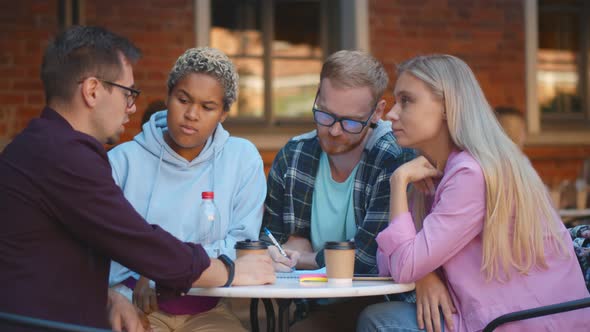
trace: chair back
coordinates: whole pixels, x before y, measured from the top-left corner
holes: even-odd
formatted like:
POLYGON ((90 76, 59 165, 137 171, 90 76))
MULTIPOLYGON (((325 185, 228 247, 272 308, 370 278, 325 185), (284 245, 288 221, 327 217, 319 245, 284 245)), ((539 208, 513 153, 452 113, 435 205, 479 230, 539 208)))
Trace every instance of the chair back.
POLYGON ((0 326, 9 326, 30 328, 33 331, 60 331, 83 332, 113 332, 109 330, 79 325, 48 320, 26 316, 8 313, 0 312, 0 326))
POLYGON ((491 332, 500 325, 511 322, 516 321, 543 316, 565 312, 585 308, 590 307, 590 297, 587 298, 550 305, 519 311, 506 314, 499 317, 490 322, 483 330, 483 332, 491 332))

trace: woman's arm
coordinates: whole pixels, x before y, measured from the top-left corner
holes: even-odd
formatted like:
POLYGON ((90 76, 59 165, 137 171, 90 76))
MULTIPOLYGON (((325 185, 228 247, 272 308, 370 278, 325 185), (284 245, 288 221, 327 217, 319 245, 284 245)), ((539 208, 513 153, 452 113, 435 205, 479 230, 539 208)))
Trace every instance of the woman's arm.
MULTIPOLYGON (((456 254, 482 232, 485 215, 485 184, 482 171, 474 161, 462 166, 450 169, 441 182, 438 189, 438 200, 435 204, 433 209, 423 222, 423 229, 417 234, 412 217, 408 211, 407 201, 401 202, 399 197, 395 198, 392 192, 392 213, 393 218, 387 229, 380 233, 377 238, 380 252, 386 259, 380 259, 381 264, 387 266, 380 266, 380 271, 390 271, 395 280, 402 282, 413 282, 435 270, 456 254)), ((395 195, 405 195, 405 190, 401 190, 402 185, 395 183, 392 179, 392 190, 396 190, 395 195)))

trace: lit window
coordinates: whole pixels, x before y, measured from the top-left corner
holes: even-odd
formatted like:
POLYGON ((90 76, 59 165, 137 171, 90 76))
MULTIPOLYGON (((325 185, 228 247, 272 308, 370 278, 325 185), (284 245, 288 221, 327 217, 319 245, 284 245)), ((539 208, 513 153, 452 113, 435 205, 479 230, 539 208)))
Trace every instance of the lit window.
POLYGON ((230 119, 240 118, 240 122, 247 120, 275 125, 284 122, 311 122, 312 114, 311 109, 318 84, 322 62, 327 53, 323 30, 329 22, 325 4, 318 0, 216 0, 211 2, 211 14, 210 45, 225 52, 236 65, 240 78, 240 91, 238 99, 230 111, 230 119))
POLYGON ((540 0, 538 4, 538 29, 537 76, 537 93, 541 117, 545 125, 551 125, 554 120, 569 120, 576 121, 588 119, 589 92, 588 77, 589 46, 590 40, 590 24, 589 18, 590 7, 586 1, 580 0, 540 0))

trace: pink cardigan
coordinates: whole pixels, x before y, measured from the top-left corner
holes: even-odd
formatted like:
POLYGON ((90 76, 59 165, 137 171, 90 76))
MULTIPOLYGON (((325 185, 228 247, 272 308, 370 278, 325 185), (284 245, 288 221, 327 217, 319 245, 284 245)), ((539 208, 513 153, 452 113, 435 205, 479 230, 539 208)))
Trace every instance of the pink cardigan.
MULTIPOLYGON (((377 236, 378 248, 377 256, 379 269, 382 274, 390 274, 399 282, 413 282, 440 267, 447 286, 457 310, 454 320, 456 331, 480 331, 493 319, 505 313, 571 300, 588 297, 581 270, 576 260, 571 239, 565 227, 561 226, 561 235, 569 248, 568 257, 549 251, 545 252, 549 270, 534 268, 526 275, 519 274, 514 270, 509 281, 501 283, 494 279, 488 282, 481 271, 482 261, 482 232, 485 214, 485 182, 482 170, 476 160, 469 153, 455 151, 449 156, 443 177, 436 190, 431 211, 424 221, 423 229, 417 233, 410 213, 404 213, 393 219, 388 227, 377 236)), ((590 329, 590 309, 584 309, 502 325, 497 331, 581 331, 590 329)))

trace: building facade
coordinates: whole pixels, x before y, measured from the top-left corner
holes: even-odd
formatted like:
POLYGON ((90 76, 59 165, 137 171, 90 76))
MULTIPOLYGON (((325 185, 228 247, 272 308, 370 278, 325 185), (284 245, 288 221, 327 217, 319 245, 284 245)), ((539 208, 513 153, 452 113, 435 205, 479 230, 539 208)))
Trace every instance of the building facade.
MULTIPOLYGON (((232 134, 249 138, 258 146, 267 164, 271 163, 276 151, 292 136, 312 128, 311 107, 316 92, 322 60, 335 50, 356 48, 365 49, 382 61, 394 82, 396 64, 417 54, 448 53, 464 59, 473 69, 491 105, 516 108, 524 115, 528 135, 524 150, 549 187, 556 187, 572 181, 581 174, 583 161, 590 157, 590 22, 590 2, 581 0, 143 0, 51 0, 0 1, 0 149, 39 113, 45 102, 39 74, 42 53, 49 40, 62 29, 72 24, 100 25, 128 37, 140 47, 144 55, 135 69, 136 84, 143 92, 137 103, 138 111, 129 124, 123 137, 126 141, 139 132, 141 113, 152 100, 165 99, 167 74, 177 57, 190 47, 209 46, 220 48, 236 63, 240 77, 240 96, 226 124, 232 134)), ((393 101, 389 87, 386 97, 390 107, 393 101)))

